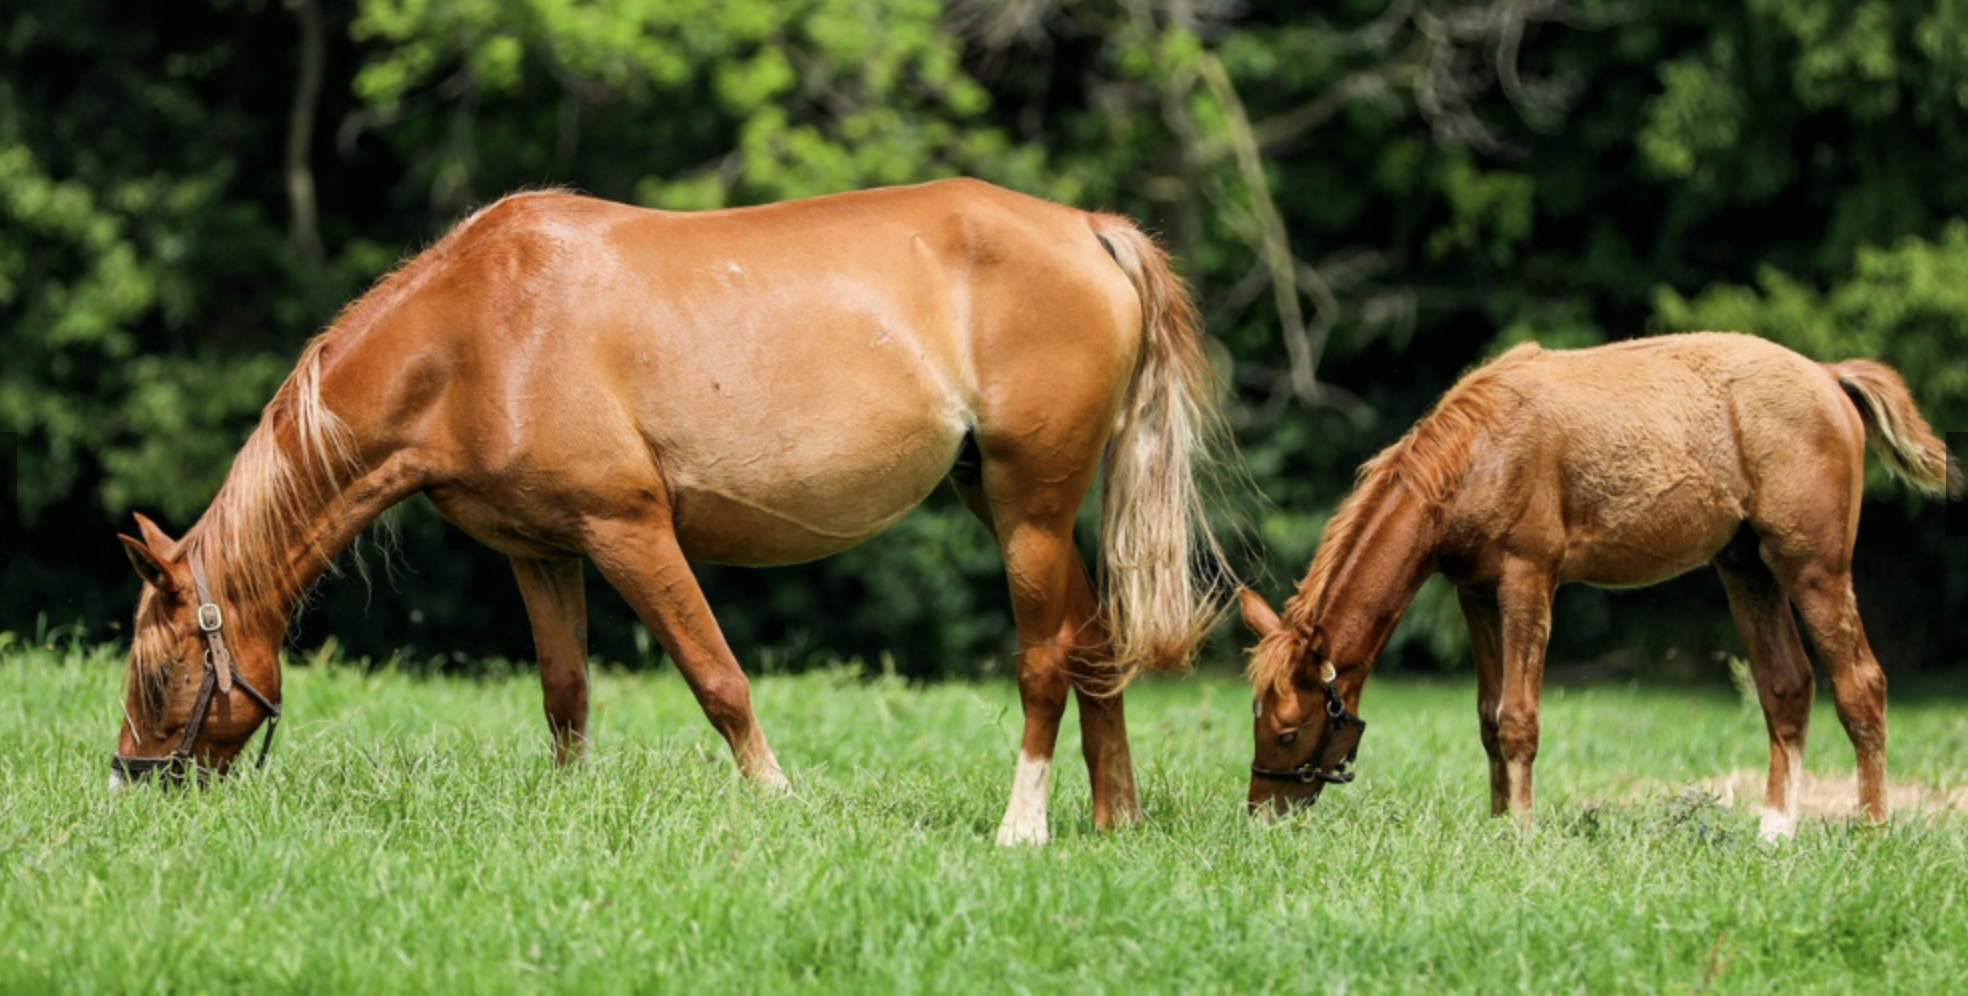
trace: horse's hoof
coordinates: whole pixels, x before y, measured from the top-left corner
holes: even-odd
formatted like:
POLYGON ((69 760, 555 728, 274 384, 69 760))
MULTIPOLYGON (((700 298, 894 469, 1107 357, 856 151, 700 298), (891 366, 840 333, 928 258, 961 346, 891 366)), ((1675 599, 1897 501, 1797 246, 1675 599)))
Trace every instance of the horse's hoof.
POLYGON ((793 791, 789 781, 780 768, 775 765, 760 770, 753 774, 752 781, 764 793, 776 797, 793 795, 793 791))
POLYGON ((1035 825, 1014 823, 1007 821, 1000 825, 997 836, 997 844, 1002 847, 1030 846, 1037 847, 1046 845, 1050 840, 1047 826, 1042 821, 1035 825))

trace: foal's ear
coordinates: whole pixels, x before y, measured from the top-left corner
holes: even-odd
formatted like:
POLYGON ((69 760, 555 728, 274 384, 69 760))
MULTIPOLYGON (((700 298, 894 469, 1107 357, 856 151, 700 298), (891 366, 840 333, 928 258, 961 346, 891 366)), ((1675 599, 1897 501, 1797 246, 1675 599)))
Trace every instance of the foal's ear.
POLYGON ((162 593, 175 592, 177 585, 161 553, 175 544, 163 531, 147 518, 138 513, 136 517, 144 539, 140 540, 124 535, 118 536, 136 572, 146 584, 162 593))
POLYGON ((1246 624, 1261 640, 1280 630, 1281 624, 1278 616, 1259 594, 1249 588, 1239 588, 1237 594, 1239 599, 1242 616, 1246 624))

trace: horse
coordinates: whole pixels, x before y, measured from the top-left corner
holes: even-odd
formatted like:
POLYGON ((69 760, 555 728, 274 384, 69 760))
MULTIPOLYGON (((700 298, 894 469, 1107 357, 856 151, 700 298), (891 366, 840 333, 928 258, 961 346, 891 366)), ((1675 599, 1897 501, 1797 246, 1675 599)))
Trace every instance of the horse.
POLYGON ((1198 486, 1225 433, 1192 299, 1156 242, 1123 217, 1069 208, 973 180, 958 179, 734 209, 672 214, 552 190, 515 193, 479 210, 360 296, 308 344, 236 457, 212 504, 180 540, 138 515, 141 537, 120 537, 142 582, 111 785, 153 774, 223 776, 263 721, 279 718, 282 640, 301 596, 379 513, 421 491, 452 524, 510 559, 531 625, 556 763, 578 760, 587 742, 590 691, 583 559, 590 560, 658 638, 749 781, 782 792, 788 783, 753 710, 748 682, 692 572, 692 560, 763 567, 805 561, 846 550, 892 525, 946 479, 1002 550, 1014 615, 1023 733, 999 843, 1045 843, 1050 767, 1069 686, 1078 699, 1096 825, 1105 828, 1141 817, 1119 688, 1136 672, 1184 667, 1228 599, 1198 486), (1097 587, 1074 545, 1073 522, 1097 472, 1104 475, 1097 587))
POLYGON ((1804 742, 1816 680, 1792 618, 1795 609, 1828 671, 1838 715, 1856 751, 1860 808, 1873 822, 1885 821, 1885 678, 1864 637, 1850 576, 1868 442, 1890 471, 1923 492, 1961 495, 1961 469, 1919 414, 1901 376, 1888 366, 1862 358, 1822 365, 1764 339, 1734 333, 1693 333, 1644 338, 1569 352, 1523 344, 1461 378, 1402 438, 1365 463, 1280 618, 1257 593, 1239 591, 1244 618, 1260 640, 1250 655, 1255 746, 1248 806, 1266 817, 1315 800, 1326 785, 1348 782, 1364 724, 1355 710, 1375 660, 1422 583, 1437 572, 1452 582, 1474 647, 1481 739, 1489 760, 1492 813, 1532 821, 1532 768, 1539 742, 1539 698, 1555 588, 1571 581, 1618 588, 1649 585, 1711 563, 1723 581, 1735 625, 1746 646, 1772 749, 1760 833, 1766 840, 1791 836, 1798 825, 1804 742))

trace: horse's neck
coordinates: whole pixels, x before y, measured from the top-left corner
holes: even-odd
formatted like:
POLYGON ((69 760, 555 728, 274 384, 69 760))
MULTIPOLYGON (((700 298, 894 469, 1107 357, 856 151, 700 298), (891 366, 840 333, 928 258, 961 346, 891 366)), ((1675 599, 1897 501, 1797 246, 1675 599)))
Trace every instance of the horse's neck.
MULTIPOLYGON (((219 496, 187 537, 187 549, 199 556, 228 612, 249 619, 254 627, 283 635, 305 592, 382 512, 416 490, 387 458, 370 465, 367 453, 340 463, 327 461, 320 452, 302 452, 296 431, 263 424, 238 455, 219 496)), ((359 447, 360 427, 345 427, 359 447)))
POLYGON ((1422 585, 1435 568, 1436 528, 1430 506, 1397 483, 1376 503, 1334 568, 1324 591, 1319 594, 1315 623, 1325 634, 1329 658, 1340 664, 1372 664, 1422 585))

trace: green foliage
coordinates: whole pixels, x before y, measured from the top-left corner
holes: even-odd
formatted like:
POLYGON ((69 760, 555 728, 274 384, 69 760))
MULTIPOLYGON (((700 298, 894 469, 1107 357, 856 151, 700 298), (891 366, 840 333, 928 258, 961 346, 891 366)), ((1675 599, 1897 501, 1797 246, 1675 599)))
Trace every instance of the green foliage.
POLYGON ((1772 267, 1759 272, 1756 288, 1730 284, 1711 286, 1692 298, 1663 287, 1656 302, 1660 326, 1672 330, 1714 329, 1751 330, 1826 362, 1857 356, 1880 359, 1905 372, 1913 382, 1924 414, 1936 427, 1968 424, 1968 340, 1968 220, 1952 219, 1934 240, 1910 236, 1889 247, 1860 247, 1851 272, 1821 291, 1772 267))
MULTIPOLYGON (((1248 686, 1229 678, 1144 682, 1129 693, 1129 721, 1148 823, 1120 834, 1095 832, 1069 718, 1051 792, 1054 841, 1044 852, 1001 851, 991 843, 1020 734, 1011 682, 911 685, 834 670, 756 680, 753 698, 798 794, 768 800, 737 781, 727 750, 676 675, 597 669, 593 754, 579 770, 553 771, 535 681, 525 669, 487 661, 470 681, 351 666, 328 653, 287 670, 288 723, 267 767, 199 792, 102 791, 122 662, 115 650, 0 648, 0 938, 0 990, 12 992, 396 993, 867 992, 1510 992, 1945 993, 1968 971, 1968 817, 1901 813, 1888 833, 1813 818, 1783 847, 1759 845, 1752 801, 1724 807, 1700 781, 1767 762, 1762 722, 1723 691, 1599 689, 1548 696, 1535 829, 1490 819, 1469 681, 1373 684, 1358 783, 1329 790, 1312 812, 1271 827, 1245 817, 1239 765, 1249 753, 1248 686)), ((1967 723, 1956 701, 1900 697, 1894 702, 1894 777, 1929 783, 1955 780, 1967 723)), ((1809 770, 1849 776, 1852 753, 1821 702, 1809 770)))
MULTIPOLYGON (((1009 185, 1036 190, 1049 184, 1039 148, 1020 148, 980 119, 991 98, 962 68, 957 40, 940 28, 941 8, 929 0, 727 0, 608 5, 542 0, 434 4, 373 0, 361 4, 351 35, 379 46, 352 80, 356 96, 389 117, 426 88, 452 78, 488 105, 519 98, 547 81, 558 81, 580 100, 633 102, 653 114, 700 117, 732 145, 701 147, 693 160, 667 156, 685 168, 643 175, 633 184, 636 200, 659 207, 698 209, 789 198, 966 173, 991 173, 1009 185)), ((439 185, 457 184, 474 166, 477 149, 461 149, 430 167, 439 185)))
MULTIPOLYGON (((303 159, 287 161, 303 45, 297 14, 314 2, 29 0, 0 30, 0 426, 22 432, 21 512, 30 529, 25 557, 0 569, 0 624, 46 611, 106 635, 127 612, 130 582, 109 533, 137 509, 182 530, 209 499, 263 403, 310 336, 373 280, 478 205, 512 189, 555 184, 666 209, 707 209, 965 173, 1073 204, 1129 212, 1163 235, 1199 295, 1244 455, 1265 497, 1243 570, 1275 598, 1302 572, 1358 464, 1401 433, 1466 367, 1520 340, 1579 347, 1650 331, 1716 324, 1765 334, 1817 356, 1874 355, 1900 367, 1938 428, 1968 426, 1968 234, 1968 0, 1906 5, 1879 0, 1575 2, 1564 21, 1522 20, 1539 6, 1480 0, 1431 2, 990 4, 968 0, 378 0, 319 5, 324 73, 303 159), (316 190, 319 250, 295 234, 294 170, 316 190)), ((742 658, 802 663, 889 651, 909 675, 977 673, 1011 651, 1003 581, 988 537, 944 494, 890 536, 833 561, 770 573, 705 569, 705 583, 742 658)), ((417 505, 404 519, 401 570, 374 590, 331 591, 306 625, 375 653, 520 652, 529 642, 501 564, 417 505)), ((1868 512, 1864 549, 1909 559, 1860 583, 1875 639, 1906 641, 1894 659, 1958 665, 1968 648, 1942 621, 1968 575, 1936 542, 1939 508, 1898 501, 1868 512)), ((1736 649, 1718 593, 1680 586, 1658 593, 1562 597, 1553 635, 1556 660, 1598 657, 1619 646, 1681 647, 1684 661, 1736 649)), ((1429 587, 1389 649, 1387 665, 1462 666, 1464 639, 1451 593, 1429 587)), ((597 647, 626 656, 631 622, 594 577, 597 647)))

